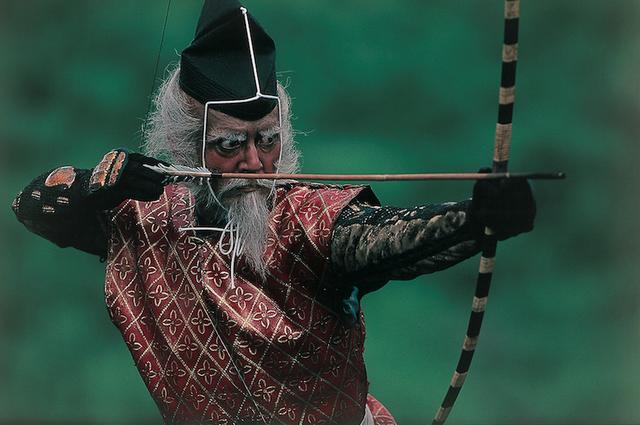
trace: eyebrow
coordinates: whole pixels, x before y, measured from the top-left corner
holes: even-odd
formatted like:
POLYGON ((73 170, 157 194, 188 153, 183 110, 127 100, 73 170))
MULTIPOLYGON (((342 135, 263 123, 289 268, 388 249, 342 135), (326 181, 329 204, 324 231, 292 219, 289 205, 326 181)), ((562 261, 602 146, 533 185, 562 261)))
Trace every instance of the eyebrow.
POLYGON ((279 133, 280 129, 278 125, 274 125, 274 126, 261 130, 258 131, 258 135, 259 134, 264 137, 270 137, 275 135, 279 133))
POLYGON ((247 135, 245 132, 226 130, 218 130, 214 129, 207 132, 207 139, 218 139, 220 138, 235 141, 244 141, 247 139, 247 135))

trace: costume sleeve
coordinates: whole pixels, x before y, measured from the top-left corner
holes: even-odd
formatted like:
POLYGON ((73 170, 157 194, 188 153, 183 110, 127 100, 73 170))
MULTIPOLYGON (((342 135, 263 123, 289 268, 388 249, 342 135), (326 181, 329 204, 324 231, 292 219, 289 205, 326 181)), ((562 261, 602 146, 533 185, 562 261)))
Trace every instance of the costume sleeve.
POLYGON ((480 252, 476 238, 478 230, 470 221, 468 212, 472 201, 421 206, 406 208, 372 206, 361 202, 355 201, 343 210, 338 218, 332 234, 331 247, 331 263, 334 272, 346 282, 355 282, 362 295, 378 288, 389 280, 408 280, 420 275, 448 268, 480 252))
POLYGON ((89 207, 86 200, 82 195, 82 186, 88 184, 92 170, 78 169, 67 166, 55 169, 36 178, 21 192, 17 195, 12 204, 12 208, 18 219, 30 231, 43 237, 61 247, 74 247, 81 250, 105 258, 107 251, 107 218, 106 213, 89 207))

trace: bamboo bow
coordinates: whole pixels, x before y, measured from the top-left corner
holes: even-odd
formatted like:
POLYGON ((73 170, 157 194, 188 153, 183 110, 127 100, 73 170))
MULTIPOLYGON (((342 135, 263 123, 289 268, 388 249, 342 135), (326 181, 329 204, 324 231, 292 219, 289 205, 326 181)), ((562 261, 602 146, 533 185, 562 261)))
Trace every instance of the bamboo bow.
MULTIPOLYGON (((440 425, 445 422, 465 381, 476 347, 486 306, 495 260, 497 240, 492 230, 487 227, 484 232, 484 237, 481 245, 482 249, 475 293, 473 300, 467 329, 460 356, 445 397, 433 420, 431 425, 440 425)), ((512 116, 515 97, 515 82, 518 46, 519 0, 504 0, 504 37, 502 57, 501 82, 499 92, 499 104, 494 146, 493 173, 507 173, 512 130, 512 116)))

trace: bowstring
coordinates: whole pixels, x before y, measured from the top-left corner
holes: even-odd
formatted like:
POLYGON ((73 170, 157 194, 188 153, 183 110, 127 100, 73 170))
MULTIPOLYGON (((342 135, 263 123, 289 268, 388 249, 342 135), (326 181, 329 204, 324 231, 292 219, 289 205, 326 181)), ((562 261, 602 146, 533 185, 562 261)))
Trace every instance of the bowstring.
MULTIPOLYGON (((154 97, 153 95, 159 67, 160 59, 164 43, 165 37, 172 0, 168 0, 165 15, 158 52, 156 58, 155 66, 149 94, 149 99, 145 116, 146 119, 150 113, 154 97)), ((229 356, 231 362, 238 373, 241 381, 247 393, 248 397, 252 402, 263 423, 267 423, 260 408, 248 387, 244 378, 244 374, 240 368, 236 364, 226 344, 219 333, 216 326, 213 327, 223 347, 229 356)), ((214 314, 215 316, 215 310, 213 310, 214 314)))
POLYGON ((165 37, 168 21, 172 0, 168 0, 161 34, 161 38, 155 63, 153 76, 149 93, 148 99, 148 103, 145 115, 145 119, 149 115, 153 101, 154 96, 153 95, 159 67, 161 55, 163 48, 165 37))

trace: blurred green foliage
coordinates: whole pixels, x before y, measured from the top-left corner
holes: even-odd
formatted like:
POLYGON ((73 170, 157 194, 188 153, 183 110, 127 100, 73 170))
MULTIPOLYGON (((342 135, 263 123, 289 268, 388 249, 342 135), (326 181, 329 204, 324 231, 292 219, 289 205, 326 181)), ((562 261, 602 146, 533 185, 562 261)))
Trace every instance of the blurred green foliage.
MULTIPOLYGON (((514 171, 564 170, 570 178, 564 182, 536 182, 539 215, 534 233, 501 244, 488 313, 472 371, 450 419, 452 423, 639 423, 640 284, 638 269, 637 170, 640 106, 640 2, 633 0, 589 0, 523 1, 522 8, 520 55, 511 166, 514 171)), ((103 305, 103 268, 97 259, 73 250, 61 250, 23 229, 8 208, 12 198, 32 177, 62 164, 92 167, 106 150, 119 146, 137 149, 150 93, 166 5, 157 1, 3 0, 0 4, 0 198, 6 206, 0 211, 0 422, 159 423, 161 419, 103 305)), ((305 171, 367 172, 471 171, 490 163, 499 78, 503 1, 279 0, 246 2, 277 42, 280 77, 289 84, 298 130, 305 171)), ((395 282, 364 299, 368 325, 367 358, 372 393, 388 406, 401 424, 426 423, 440 403, 457 358, 471 300, 478 261, 471 260, 455 268, 408 282, 395 282)), ((373 186, 384 204, 407 205, 468 198, 470 183, 386 183, 373 186)), ((185 0, 171 4, 158 78, 191 38, 201 2, 185 0)))

